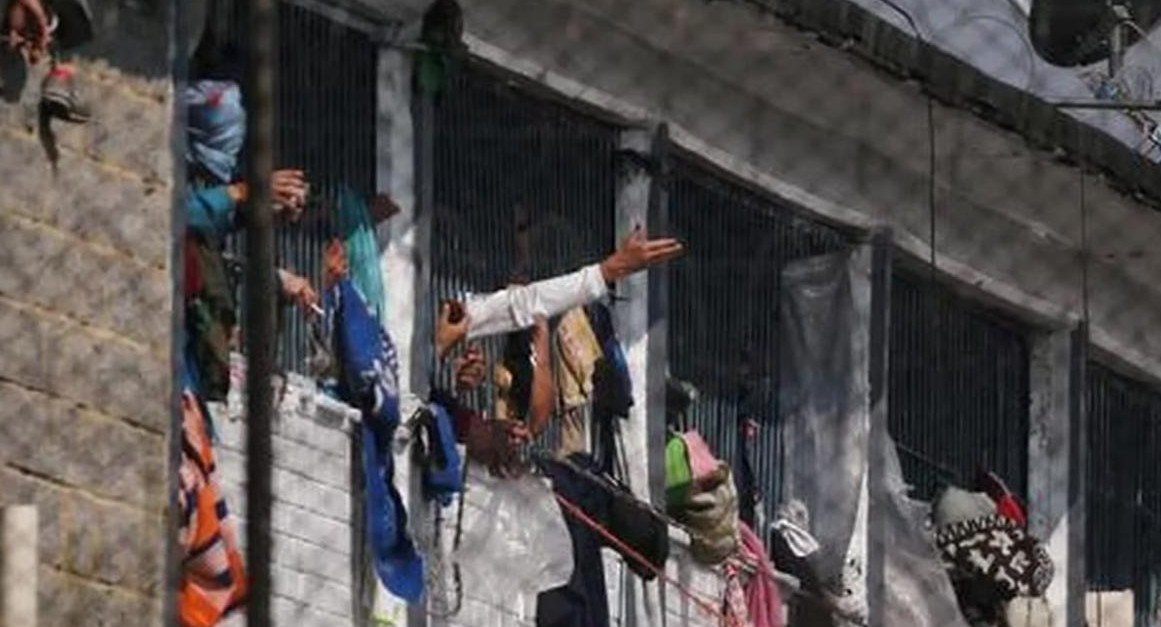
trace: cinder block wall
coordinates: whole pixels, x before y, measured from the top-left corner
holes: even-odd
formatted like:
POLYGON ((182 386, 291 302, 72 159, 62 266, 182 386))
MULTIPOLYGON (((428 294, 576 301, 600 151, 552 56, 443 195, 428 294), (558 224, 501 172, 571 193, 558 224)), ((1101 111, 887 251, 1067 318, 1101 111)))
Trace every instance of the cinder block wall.
POLYGON ((165 30, 160 12, 149 4, 94 0, 98 39, 76 53, 80 83, 91 96, 96 120, 84 128, 54 124, 58 171, 54 174, 44 136, 37 132, 36 98, 43 69, 25 75, 17 56, 0 51, 0 504, 39 505, 39 612, 41 625, 87 625, 152 626, 160 623, 165 527, 171 289, 168 271, 172 171, 169 145, 172 95, 165 30))
MULTIPOLYGON (((276 627, 340 627, 353 625, 352 515, 358 515, 351 498, 352 426, 358 427, 359 412, 330 399, 317 395, 313 383, 292 374, 274 426, 274 452, 272 529, 274 538, 272 607, 276 627)), ((213 407, 220 440, 216 454, 227 503, 235 517, 243 547, 245 528, 245 422, 242 416, 242 398, 235 396, 229 406, 213 407)), ((225 627, 240 627, 246 624, 241 614, 233 616, 225 627)))

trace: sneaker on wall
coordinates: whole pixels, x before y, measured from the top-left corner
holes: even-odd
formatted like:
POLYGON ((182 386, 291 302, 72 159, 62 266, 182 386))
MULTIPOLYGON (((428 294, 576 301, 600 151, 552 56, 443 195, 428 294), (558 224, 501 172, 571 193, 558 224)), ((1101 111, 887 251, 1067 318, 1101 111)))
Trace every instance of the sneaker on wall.
POLYGON ((63 65, 58 65, 51 70, 44 80, 41 92, 41 107, 53 117, 72 123, 86 123, 92 118, 91 109, 80 94, 75 79, 75 73, 72 67, 63 65))

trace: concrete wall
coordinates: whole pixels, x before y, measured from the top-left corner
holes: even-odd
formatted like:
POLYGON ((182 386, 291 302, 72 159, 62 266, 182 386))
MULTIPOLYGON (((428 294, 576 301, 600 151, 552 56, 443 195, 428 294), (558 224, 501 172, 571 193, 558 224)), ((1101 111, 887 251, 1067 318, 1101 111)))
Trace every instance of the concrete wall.
MULTIPOLYGON (((741 3, 650 0, 629 5, 613 0, 471 0, 464 3, 472 51, 631 121, 668 120, 678 143, 821 216, 855 226, 891 225, 902 249, 923 259, 928 255, 928 134, 926 100, 913 85, 885 74, 851 54, 829 46, 741 3)), ((1065 326, 1081 314, 1081 178, 1079 172, 1027 147, 1022 139, 962 111, 935 105, 937 246, 942 268, 957 281, 1034 320, 1065 326)), ((1161 349, 1155 312, 1161 308, 1161 257, 1150 253, 1150 244, 1161 232, 1161 215, 1106 186, 1101 177, 1089 175, 1084 186, 1094 264, 1090 284, 1094 335, 1097 343, 1142 368, 1161 375, 1161 349)))
MULTIPOLYGON (((291 375, 274 426, 274 452, 272 529, 273 539, 273 614, 276 627, 335 627, 354 624, 352 549, 352 515, 357 513, 351 494, 352 426, 358 427, 359 412, 316 392, 314 385, 303 377, 291 375)), ((233 394, 230 404, 212 408, 221 440, 215 450, 228 506, 236 517, 239 540, 245 545, 245 433, 244 402, 239 394, 233 394)), ((244 617, 237 613, 226 624, 239 627, 245 624, 244 617)), ((240 370, 236 382, 245 379, 240 370)))
POLYGON ((6 49, 0 53, 0 346, 0 505, 31 504, 39 505, 39 624, 157 625, 161 619, 167 467, 171 282, 169 273, 171 181, 169 141, 172 97, 164 22, 150 4, 99 0, 94 3, 98 39, 78 52, 79 83, 91 95, 96 120, 84 127, 54 126, 59 168, 55 176, 37 128, 36 99, 42 69, 29 76, 6 49))

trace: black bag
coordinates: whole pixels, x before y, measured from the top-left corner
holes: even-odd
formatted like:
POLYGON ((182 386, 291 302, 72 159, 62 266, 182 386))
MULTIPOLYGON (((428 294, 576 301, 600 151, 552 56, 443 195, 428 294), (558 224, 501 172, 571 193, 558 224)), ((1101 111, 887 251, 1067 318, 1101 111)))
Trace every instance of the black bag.
POLYGON ((614 542, 602 535, 600 539, 601 543, 621 555, 631 570, 647 582, 656 578, 656 570, 664 570, 669 554, 668 521, 650 505, 637 499, 620 479, 600 470, 600 464, 590 456, 583 454, 573 454, 565 464, 571 472, 580 476, 580 480, 598 492, 600 507, 595 511, 585 511, 594 519, 608 530, 620 543, 614 542), (648 565, 642 563, 636 556, 646 559, 648 565))
MULTIPOLYGON (((610 532, 657 569, 664 571, 669 553, 668 522, 650 505, 639 500, 624 486, 618 482, 610 487, 611 500, 609 506, 609 516, 608 527, 610 532)), ((656 578, 655 570, 646 566, 633 556, 627 554, 618 547, 609 546, 623 556, 632 571, 646 581, 650 581, 656 578)))

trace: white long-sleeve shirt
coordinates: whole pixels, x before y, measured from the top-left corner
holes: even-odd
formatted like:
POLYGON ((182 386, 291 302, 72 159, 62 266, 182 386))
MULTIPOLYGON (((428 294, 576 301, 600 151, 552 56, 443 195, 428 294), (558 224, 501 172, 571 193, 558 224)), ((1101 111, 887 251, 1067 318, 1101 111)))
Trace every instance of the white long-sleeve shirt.
POLYGON ((465 305, 469 319, 468 338, 473 339, 509 333, 531 327, 539 316, 550 318, 601 299, 607 295, 608 289, 598 263, 565 275, 521 286, 513 286, 490 294, 467 297, 465 305))

